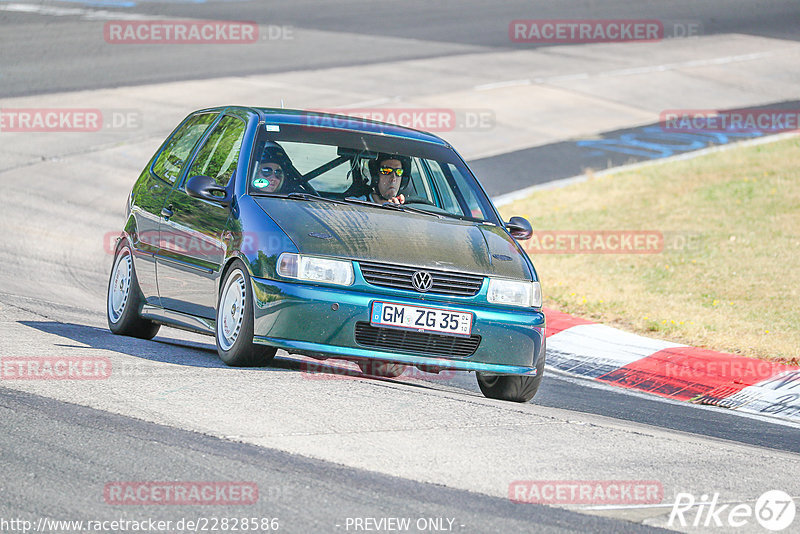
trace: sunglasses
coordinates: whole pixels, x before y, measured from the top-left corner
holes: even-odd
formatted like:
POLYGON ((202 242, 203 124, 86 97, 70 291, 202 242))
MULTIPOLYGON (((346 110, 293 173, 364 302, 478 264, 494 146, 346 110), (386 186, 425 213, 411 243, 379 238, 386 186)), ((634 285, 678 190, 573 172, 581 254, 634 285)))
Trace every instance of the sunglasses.
POLYGON ((261 170, 262 175, 269 177, 274 171, 275 176, 280 178, 284 176, 284 171, 281 169, 273 169, 270 167, 263 167, 261 170))
POLYGON ((379 171, 381 175, 389 175, 393 173, 395 173, 397 177, 402 177, 403 173, 403 168, 381 167, 379 171))

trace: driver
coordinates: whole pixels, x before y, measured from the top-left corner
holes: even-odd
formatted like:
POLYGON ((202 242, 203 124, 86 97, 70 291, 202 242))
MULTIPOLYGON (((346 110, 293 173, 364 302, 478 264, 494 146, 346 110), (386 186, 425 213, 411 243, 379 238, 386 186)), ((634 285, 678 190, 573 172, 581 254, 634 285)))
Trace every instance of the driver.
POLYGON ((407 156, 382 153, 374 160, 370 160, 368 166, 371 177, 370 185, 371 191, 367 196, 367 200, 381 204, 388 202, 396 204, 403 204, 406 197, 398 192, 408 185, 410 179, 411 159, 407 156))
POLYGON ((279 192, 286 184, 286 175, 291 164, 285 152, 281 147, 276 144, 267 144, 263 151, 260 159, 259 170, 253 180, 252 185, 261 191, 268 193, 279 192))

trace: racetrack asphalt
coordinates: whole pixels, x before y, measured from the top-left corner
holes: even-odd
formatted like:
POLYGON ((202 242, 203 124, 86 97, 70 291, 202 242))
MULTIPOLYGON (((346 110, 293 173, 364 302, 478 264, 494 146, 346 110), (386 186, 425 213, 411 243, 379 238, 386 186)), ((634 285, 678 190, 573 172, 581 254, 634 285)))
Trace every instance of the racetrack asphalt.
MULTIPOLYGON (((622 0, 564 6, 544 0, 514 0, 491 5, 475 0, 443 0, 438 2, 389 0, 378 3, 368 0, 320 3, 308 0, 291 2, 159 1, 76 1, 62 2, 0 2, 0 21, 5 29, 0 39, 0 97, 144 84, 190 79, 204 79, 361 65, 478 52, 530 50, 543 45, 512 43, 509 39, 509 22, 518 19, 611 19, 650 20, 697 25, 702 35, 740 34, 778 39, 797 40, 797 4, 791 0, 773 0, 755 3, 744 0, 637 2, 622 0), (103 20, 116 20, 131 13, 157 18, 254 21, 263 27, 289 28, 289 34, 275 33, 274 40, 265 32, 261 43, 244 47, 196 47, 185 45, 168 48, 144 45, 128 45, 117 51, 103 42, 103 20), (26 8, 2 11, 2 5, 43 5, 58 9, 58 20, 41 27, 41 16, 26 8), (98 10, 110 16, 97 16, 98 10)), ((408 80, 398 73, 397 84, 424 84, 428 80, 408 80)))
POLYGON ((409 518, 413 524, 434 520, 453 532, 523 532, 535 526, 536 532, 656 532, 660 529, 533 504, 521 504, 505 499, 340 466, 271 449, 233 442, 58 401, 0 387, 0 402, 4 431, 0 436, 4 485, 0 489, 0 517, 30 520, 35 526, 41 518, 63 521, 112 521, 124 518, 131 521, 176 521, 216 517, 278 519, 279 531, 294 533, 353 531, 356 518, 409 518), (220 479, 257 484, 259 499, 255 504, 223 505, 146 505, 138 506, 109 504, 104 497, 105 484, 132 481, 211 481, 220 479))

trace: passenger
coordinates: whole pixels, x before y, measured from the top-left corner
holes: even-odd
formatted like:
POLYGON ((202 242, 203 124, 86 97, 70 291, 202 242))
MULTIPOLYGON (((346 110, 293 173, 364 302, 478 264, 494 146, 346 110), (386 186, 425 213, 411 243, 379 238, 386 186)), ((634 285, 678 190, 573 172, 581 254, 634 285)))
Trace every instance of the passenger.
POLYGON ((252 182, 252 185, 261 191, 266 193, 281 192, 287 192, 280 190, 285 189, 286 181, 286 175, 290 166, 288 157, 281 147, 276 144, 268 144, 262 153, 259 170, 252 182))
POLYGON ((380 204, 388 202, 396 204, 403 204, 406 197, 398 192, 408 185, 410 179, 411 159, 406 156, 382 153, 378 155, 377 159, 369 161, 368 166, 371 176, 370 185, 371 190, 366 199, 380 204))

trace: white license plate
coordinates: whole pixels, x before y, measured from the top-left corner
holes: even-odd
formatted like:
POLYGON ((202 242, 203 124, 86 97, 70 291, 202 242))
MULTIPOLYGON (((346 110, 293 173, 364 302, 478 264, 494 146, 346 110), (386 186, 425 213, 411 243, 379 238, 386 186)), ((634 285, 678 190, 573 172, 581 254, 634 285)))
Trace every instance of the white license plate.
POLYGON ((470 335, 471 331, 473 315, 467 312, 461 312, 444 309, 405 305, 386 302, 373 302, 370 324, 377 326, 389 326, 408 329, 460 335, 470 335))

